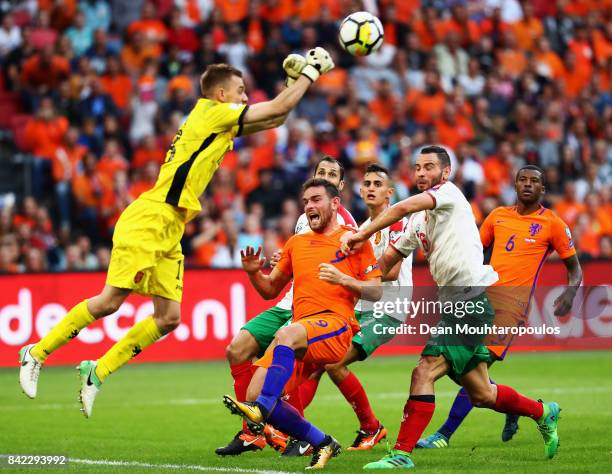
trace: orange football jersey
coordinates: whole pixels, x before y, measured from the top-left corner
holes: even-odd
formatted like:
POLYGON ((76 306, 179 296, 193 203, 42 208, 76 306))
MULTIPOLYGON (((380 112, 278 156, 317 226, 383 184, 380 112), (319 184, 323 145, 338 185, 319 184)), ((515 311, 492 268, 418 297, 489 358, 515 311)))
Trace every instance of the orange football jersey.
POLYGON ((499 276, 499 281, 493 286, 526 286, 530 287, 535 284, 538 274, 548 255, 554 250, 564 259, 576 254, 570 231, 565 222, 549 209, 542 207, 533 213, 526 215, 521 215, 517 212, 516 207, 498 207, 487 216, 480 229, 481 240, 484 247, 493 246, 491 264, 499 276))
POLYGON ((354 306, 359 296, 340 285, 335 285, 319 279, 319 264, 324 263, 333 264, 339 271, 359 280, 366 280, 382 276, 369 240, 353 254, 346 256, 340 251, 340 237, 348 230, 354 230, 347 226, 340 226, 332 235, 323 235, 312 231, 292 236, 283 249, 277 268, 284 273, 293 276, 294 285, 293 306, 293 319, 297 320, 323 312, 330 312, 350 323, 353 332, 359 328, 354 315, 354 306))

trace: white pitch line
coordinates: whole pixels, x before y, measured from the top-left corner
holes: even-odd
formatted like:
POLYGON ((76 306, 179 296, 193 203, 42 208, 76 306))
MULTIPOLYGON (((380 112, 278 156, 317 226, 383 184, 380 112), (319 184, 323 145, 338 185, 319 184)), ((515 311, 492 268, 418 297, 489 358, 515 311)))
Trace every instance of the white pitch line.
POLYGON ((118 466, 127 467, 137 467, 163 469, 178 470, 192 470, 199 471, 222 472, 254 473, 257 474, 293 474, 293 472, 287 471, 268 470, 246 469, 234 467, 222 467, 180 464, 163 464, 147 463, 135 461, 98 460, 88 459, 81 459, 69 458, 69 463, 77 463, 89 465, 118 466))
MULTIPOLYGON (((221 405, 221 397, 216 398, 205 398, 199 399, 195 398, 181 399, 157 400, 148 401, 144 400, 135 400, 123 403, 109 403, 105 405, 110 408, 124 407, 159 406, 189 406, 212 405, 221 405)), ((612 386, 604 386, 602 387, 541 387, 537 388, 521 387, 521 393, 569 394, 594 393, 612 393, 612 386)), ((64 403, 37 404, 33 402, 16 405, 0 405, 0 411, 7 411, 24 409, 51 410, 71 409, 78 405, 76 400, 74 404, 64 403)), ((408 389, 404 392, 390 392, 368 393, 369 398, 373 400, 386 400, 405 399, 408 395, 408 389)), ((345 398, 338 394, 329 394, 325 395, 316 396, 315 400, 330 402, 344 402, 345 398)), ((456 396, 457 391, 442 391, 434 393, 437 398, 452 398, 456 396)))
MULTIPOLYGON (((136 461, 108 460, 104 459, 102 460, 90 459, 68 458, 68 464, 73 463, 89 465, 111 466, 130 467, 137 467, 163 469, 178 470, 189 470, 213 472, 233 472, 244 473, 267 474, 295 474, 289 471, 266 470, 248 469, 233 467, 223 467, 179 464, 164 464, 148 463, 136 461)), ((9 455, 0 454, 0 458, 7 458, 9 455)))

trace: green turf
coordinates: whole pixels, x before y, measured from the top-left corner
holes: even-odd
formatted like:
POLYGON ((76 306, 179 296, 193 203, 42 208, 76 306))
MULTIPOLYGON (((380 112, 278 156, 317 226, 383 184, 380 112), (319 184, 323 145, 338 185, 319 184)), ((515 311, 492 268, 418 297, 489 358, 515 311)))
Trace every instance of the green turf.
MULTIPOLYGON (((146 463, 195 465, 228 469, 233 468, 300 472, 309 460, 305 458, 280 459, 271 449, 234 458, 219 458, 212 451, 229 441, 239 427, 238 419, 230 415, 220 401, 222 394, 232 392, 229 371, 225 363, 191 363, 185 364, 132 365, 112 376, 102 388, 95 405, 93 418, 85 419, 79 412, 77 402, 78 382, 75 369, 48 367, 42 371, 37 400, 29 400, 20 391, 17 380, 17 369, 0 369, 0 453, 57 453, 80 459, 135 461, 146 463)), ((561 448, 553 461, 544 460, 542 439, 531 419, 521 419, 519 432, 509 444, 500 442, 503 415, 485 410, 474 411, 452 440, 449 450, 417 450, 413 457, 418 470, 438 473, 481 472, 494 473, 521 472, 611 472, 612 381, 610 375, 612 352, 511 354, 507 361, 493 367, 492 376, 529 396, 558 401, 563 409, 559 426, 561 448)), ((376 358, 353 366, 366 388, 376 413, 390 431, 391 443, 395 440, 409 384, 410 372, 416 361, 414 357, 376 358)), ((321 384, 316 398, 307 412, 309 419, 347 446, 352 442, 357 425, 354 413, 327 378, 321 384)), ((328 465, 328 472, 354 472, 367 462, 380 458, 384 454, 385 446, 378 446, 370 452, 344 453, 328 465)), ((198 472, 194 470, 72 464, 68 469, 54 469, 53 472, 198 472)), ((444 379, 437 383, 437 410, 427 434, 441 425, 457 388, 451 381, 444 379)), ((12 469, 6 472, 41 472, 37 470, 12 469)))

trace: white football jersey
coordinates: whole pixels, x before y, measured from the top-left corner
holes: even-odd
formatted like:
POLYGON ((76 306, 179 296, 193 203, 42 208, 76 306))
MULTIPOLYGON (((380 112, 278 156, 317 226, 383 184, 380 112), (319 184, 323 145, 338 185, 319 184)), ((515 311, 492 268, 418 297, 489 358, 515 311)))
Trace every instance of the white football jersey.
MULTIPOLYGON (((338 224, 351 226, 356 228, 357 226, 356 222, 348 210, 341 205, 340 206, 337 213, 337 220, 338 224)), ((291 287, 280 301, 276 305, 275 307, 285 310, 291 310, 293 305, 293 281, 291 287)), ((310 229, 306 215, 304 212, 298 219, 295 229, 295 234, 302 234, 310 231, 310 229)))
MULTIPOLYGON (((369 239, 374 251, 375 256, 377 260, 381 258, 388 246, 396 242, 401 236, 404 229, 408 223, 408 218, 402 218, 401 220, 382 230, 372 235, 369 239)), ((383 282, 385 300, 395 300, 395 292, 399 298, 402 287, 412 287, 412 256, 411 254, 402 260, 399 274, 397 280, 383 282)), ((406 315, 393 313, 391 316, 404 321, 406 315)), ((355 307, 356 311, 362 311, 362 300, 359 300, 355 307)), ((365 227, 372 221, 369 217, 361 226, 361 228, 365 227)), ((372 308, 372 302, 365 302, 366 308, 372 308)), ((401 295, 409 300, 411 297, 411 293, 401 295)))
POLYGON ((462 193, 452 182, 446 181, 426 191, 434 200, 434 209, 416 213, 410 216, 407 229, 393 246, 404 255, 409 255, 420 245, 428 261, 431 274, 440 289, 440 298, 445 299, 470 299, 481 293, 483 288, 491 285, 498 280, 498 276, 491 266, 483 264, 483 249, 471 206, 462 193))

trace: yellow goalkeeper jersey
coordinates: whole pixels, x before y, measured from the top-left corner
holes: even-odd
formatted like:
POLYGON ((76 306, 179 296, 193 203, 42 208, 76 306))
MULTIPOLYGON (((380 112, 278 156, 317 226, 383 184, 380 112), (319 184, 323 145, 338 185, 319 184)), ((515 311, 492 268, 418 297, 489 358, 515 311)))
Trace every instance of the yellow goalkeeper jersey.
POLYGON ((199 199, 219 166, 226 152, 233 148, 233 139, 241 134, 244 116, 248 108, 246 104, 222 103, 207 99, 199 99, 182 126, 177 132, 168 150, 155 185, 152 189, 142 194, 140 198, 167 203, 186 210, 185 223, 194 218, 201 210, 199 199))

